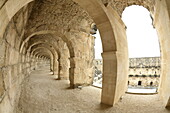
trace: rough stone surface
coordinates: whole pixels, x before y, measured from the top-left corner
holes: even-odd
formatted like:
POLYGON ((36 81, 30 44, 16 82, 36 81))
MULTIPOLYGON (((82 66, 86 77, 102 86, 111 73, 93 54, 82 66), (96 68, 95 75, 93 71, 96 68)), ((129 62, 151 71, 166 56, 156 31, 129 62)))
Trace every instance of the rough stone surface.
MULTIPOLYGON (((22 55, 19 51, 19 49, 22 37, 21 35, 23 31, 26 24, 25 22, 24 24, 24 19, 28 19, 28 17, 26 17, 22 16, 26 13, 28 13, 28 7, 25 7, 20 10, 8 24, 6 27, 5 24, 1 30, 2 32, 4 28, 5 30, 4 29, 5 32, 1 35, 3 36, 0 40, 0 113, 13 113, 13 112, 17 105, 20 95, 21 88, 21 84, 26 76, 28 76, 30 72, 36 65, 32 65, 32 67, 31 68, 29 63, 36 62, 40 62, 40 60, 30 60, 28 61, 25 54, 22 55)), ((5 22, 9 19, 5 19, 4 23, 7 23, 5 22)), ((3 8, 1 8, 0 10, 1 12, 3 8)), ((2 16, 3 17, 2 19, 7 18, 2 16)), ((35 57, 31 58, 34 59, 35 59, 35 57)))
POLYGON ((122 16, 122 13, 126 7, 133 5, 141 5, 146 8, 153 13, 154 13, 155 7, 155 0, 102 0, 103 4, 108 5, 108 4, 112 6, 112 7, 116 9, 120 16, 121 14, 122 16))
POLYGON ((169 0, 93 0, 1 0, 0 3, 0 49, 0 67, 3 72, 3 76, 0 76, 0 93, 3 94, 0 98, 0 112, 5 113, 12 113, 18 102, 18 98, 20 97, 21 85, 30 72, 42 64, 51 63, 50 67, 53 74, 58 74, 59 78, 65 78, 70 80, 70 86, 89 85, 91 84, 93 79, 94 37, 90 34, 94 29, 95 23, 100 32, 103 46, 103 85, 101 96, 101 102, 110 105, 118 103, 122 95, 124 95, 127 85, 128 79, 126 75, 128 74, 128 60, 127 41, 126 37, 125 26, 121 19, 121 13, 127 6, 134 5, 142 5, 150 11, 153 18, 153 23, 158 32, 160 43, 162 56, 160 85, 159 86, 159 95, 163 101, 163 106, 170 106, 168 101, 170 93, 170 81, 169 83, 170 75, 170 64, 169 66, 170 58, 169 46, 170 27, 169 18, 170 12, 170 4, 169 0))
POLYGON ((130 95, 126 94, 114 107, 110 107, 105 105, 100 104, 101 89, 90 86, 86 87, 82 87, 82 89, 69 89, 69 82, 66 80, 61 81, 57 81, 54 79, 49 71, 49 67, 50 66, 46 67, 43 66, 30 74, 30 78, 27 78, 25 83, 22 88, 22 91, 17 112, 18 113, 40 113, 38 112, 45 113, 82 113, 119 113, 169 113, 169 111, 162 106, 162 102, 159 99, 157 95, 150 95, 146 96, 140 95, 130 95))

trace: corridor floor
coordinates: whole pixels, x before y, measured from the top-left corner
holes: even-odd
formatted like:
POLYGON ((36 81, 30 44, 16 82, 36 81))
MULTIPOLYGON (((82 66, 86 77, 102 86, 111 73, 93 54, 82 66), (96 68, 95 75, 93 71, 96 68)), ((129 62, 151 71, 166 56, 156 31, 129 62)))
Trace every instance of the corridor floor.
POLYGON ((69 81, 65 80, 56 80, 53 76, 48 70, 48 67, 43 67, 43 66, 31 73, 30 77, 28 77, 22 87, 22 91, 19 103, 17 110, 17 113, 170 113, 170 111, 169 111, 163 107, 161 102, 158 98, 157 95, 132 95, 126 94, 119 103, 118 103, 113 107, 109 107, 105 105, 100 104, 101 90, 101 89, 90 86, 88 87, 84 87, 80 90, 81 89, 69 89, 69 81))

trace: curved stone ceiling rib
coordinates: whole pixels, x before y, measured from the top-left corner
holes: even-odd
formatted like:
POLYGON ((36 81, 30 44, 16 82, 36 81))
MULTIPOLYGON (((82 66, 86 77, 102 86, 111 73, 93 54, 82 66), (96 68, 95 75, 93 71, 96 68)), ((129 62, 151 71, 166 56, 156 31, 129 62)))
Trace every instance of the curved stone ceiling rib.
POLYGON ((58 56, 60 59, 61 53, 58 48, 54 47, 55 46, 48 43, 41 41, 37 41, 39 42, 34 43, 28 47, 30 48, 26 49, 29 51, 35 46, 42 44, 46 45, 45 48, 47 46, 52 48, 53 49, 58 53, 58 56))
POLYGON ((34 56, 36 52, 46 53, 50 54, 51 57, 51 54, 54 58, 54 53, 50 50, 44 47, 39 47, 35 49, 33 49, 35 50, 31 52, 31 55, 34 56))
POLYGON ((49 55, 51 54, 46 51, 39 51, 35 53, 34 56, 40 55, 41 56, 45 55, 47 58, 47 55, 49 59, 51 56, 49 55))
POLYGON ((66 32, 63 32, 63 30, 56 31, 46 30, 41 30, 43 31, 34 32, 34 33, 30 35, 26 38, 25 39, 21 45, 20 49, 20 53, 22 53, 23 49, 23 48, 28 41, 33 37, 35 36, 48 34, 57 35, 55 36, 59 37, 66 43, 69 50, 70 56, 74 56, 74 51, 73 47, 74 47, 71 42, 69 39, 68 41, 68 39, 65 35, 66 32))
POLYGON ((31 54, 31 56, 34 52, 35 51, 39 48, 43 48, 50 51, 53 55, 55 57, 58 57, 58 54, 56 51, 46 45, 44 45, 40 44, 42 45, 37 45, 33 48, 32 49, 30 52, 31 54), (57 55, 57 56, 56 56, 56 55, 57 55))

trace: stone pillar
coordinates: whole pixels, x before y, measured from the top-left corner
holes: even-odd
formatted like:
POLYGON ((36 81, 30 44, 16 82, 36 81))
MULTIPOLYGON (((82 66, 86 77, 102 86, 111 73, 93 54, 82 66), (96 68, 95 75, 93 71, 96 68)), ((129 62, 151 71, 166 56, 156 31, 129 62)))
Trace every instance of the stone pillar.
MULTIPOLYGON (((111 51, 113 52, 106 52, 102 53, 103 61, 103 75, 102 88, 102 92, 101 103, 109 105, 111 105, 111 106, 117 102, 118 102, 121 96, 124 95, 125 91, 127 87, 128 75, 128 70, 125 68, 128 68, 126 63, 124 65, 123 63, 124 61, 121 61, 119 57, 120 57, 120 54, 115 51, 111 51)), ((128 59, 124 59, 126 60, 128 59)), ((126 62, 128 61, 125 61, 126 62)))
POLYGON ((59 76, 58 65, 58 61, 59 60, 55 59, 53 61, 53 75, 60 77, 59 76))
POLYGON ((60 69, 60 79, 64 80, 68 79, 68 75, 69 76, 67 72, 68 72, 68 70, 66 64, 65 64, 67 60, 67 58, 64 59, 62 58, 58 61, 61 62, 59 67, 60 69))
POLYGON ((87 63, 88 62, 84 59, 77 57, 74 57, 70 58, 70 66, 69 73, 70 87, 75 88, 80 85, 84 86, 91 85, 92 83, 92 78, 93 74, 92 76, 93 73, 90 71, 94 71, 90 68, 88 68, 87 63))
POLYGON ((70 66, 66 64, 66 63, 68 59, 69 58, 63 58, 65 59, 62 58, 58 61, 61 62, 59 66, 60 70, 60 79, 65 80, 69 78, 69 68, 68 67, 70 66))
POLYGON ((104 52, 106 53, 102 53, 103 61, 103 75, 102 88, 102 92, 101 103, 109 105, 113 105, 114 99, 115 99, 116 87, 117 70, 117 61, 115 52, 104 52))
MULTIPOLYGON (((167 47, 166 55, 164 55, 164 58, 168 60, 164 60, 167 61, 166 64, 167 68, 166 66, 167 72, 166 70, 167 75, 166 78, 166 82, 164 84, 166 85, 166 89, 164 89, 166 94, 164 95, 166 95, 165 98, 165 100, 167 96, 168 103, 167 101, 166 107, 170 109, 170 62, 169 64, 170 60, 170 44, 169 46, 170 40, 169 38, 170 34, 170 22, 169 24, 170 18, 170 1, 168 0, 166 0, 167 9, 169 10, 167 10, 168 14, 168 18, 167 19, 169 20, 164 21, 167 26, 166 22, 167 23, 169 23, 167 29, 165 26, 164 29, 166 29, 162 31, 168 30, 166 32, 167 38, 166 42, 164 39, 165 43, 164 41, 166 47, 167 47)), ((164 13, 163 11, 162 13, 164 13)), ((163 16, 162 18, 164 18, 163 16)))
POLYGON ((51 57, 50 62, 50 71, 53 71, 53 59, 51 57))
POLYGON ((75 66, 74 57, 70 58, 70 64, 69 73, 70 87, 73 88, 74 88, 74 80, 75 66))

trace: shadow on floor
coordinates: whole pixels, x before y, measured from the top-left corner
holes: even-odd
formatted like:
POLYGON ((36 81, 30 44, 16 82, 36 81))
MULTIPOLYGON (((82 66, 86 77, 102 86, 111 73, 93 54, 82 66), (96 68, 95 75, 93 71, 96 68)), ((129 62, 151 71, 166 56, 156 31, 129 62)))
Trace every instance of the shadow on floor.
POLYGON ((101 110, 99 111, 103 110, 103 111, 113 108, 113 106, 109 105, 111 106, 101 103, 100 103, 97 108, 97 110, 101 110))
POLYGON ((170 107, 166 107, 166 110, 170 112, 170 107))

